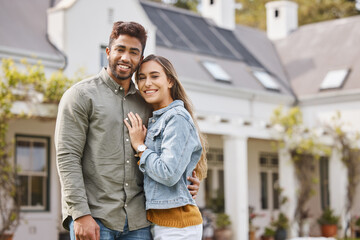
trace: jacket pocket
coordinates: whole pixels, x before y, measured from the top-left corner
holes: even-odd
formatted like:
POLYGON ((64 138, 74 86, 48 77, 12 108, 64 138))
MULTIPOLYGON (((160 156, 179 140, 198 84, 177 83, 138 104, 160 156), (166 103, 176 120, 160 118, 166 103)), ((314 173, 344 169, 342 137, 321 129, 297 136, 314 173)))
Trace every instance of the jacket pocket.
POLYGON ((159 154, 161 153, 162 133, 161 135, 162 130, 163 129, 160 128, 156 129, 148 131, 146 138, 146 144, 148 147, 150 149, 154 151, 159 154))

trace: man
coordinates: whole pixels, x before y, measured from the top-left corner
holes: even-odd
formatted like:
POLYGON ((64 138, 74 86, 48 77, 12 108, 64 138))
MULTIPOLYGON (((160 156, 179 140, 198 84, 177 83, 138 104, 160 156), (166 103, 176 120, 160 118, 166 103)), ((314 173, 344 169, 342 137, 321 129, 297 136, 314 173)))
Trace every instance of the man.
MULTIPOLYGON (((106 51, 108 60, 108 67, 101 70, 99 74, 76 84, 66 91, 60 102, 55 134, 55 142, 57 154, 57 163, 62 189, 62 196, 63 226, 70 231, 71 239, 83 240, 138 239, 151 239, 149 223, 146 219, 145 200, 143 189, 143 177, 137 166, 137 160, 132 149, 128 131, 123 122, 129 112, 137 112, 146 123, 151 113, 151 109, 141 97, 130 78, 137 69, 142 59, 147 37, 146 31, 140 24, 132 22, 115 22, 113 28, 106 51)), ((195 175, 190 181, 194 184, 189 186, 189 190, 195 197, 198 190, 199 182, 195 175)))

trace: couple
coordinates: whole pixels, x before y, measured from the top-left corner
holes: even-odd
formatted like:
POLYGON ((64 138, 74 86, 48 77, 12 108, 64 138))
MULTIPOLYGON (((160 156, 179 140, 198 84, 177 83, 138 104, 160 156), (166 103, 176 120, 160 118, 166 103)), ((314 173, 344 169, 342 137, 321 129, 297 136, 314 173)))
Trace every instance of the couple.
POLYGON ((147 37, 145 29, 139 24, 132 22, 115 22, 106 51, 109 64, 97 75, 79 82, 65 92, 60 104, 56 125, 55 138, 57 164, 62 190, 63 227, 70 230, 71 239, 83 240, 152 239, 149 224, 153 223, 152 231, 154 239, 201 239, 202 231, 202 218, 194 200, 199 187, 199 181, 206 176, 206 162, 203 139, 192 116, 192 107, 171 63, 163 57, 152 55, 142 59, 147 37), (139 90, 136 89, 131 77, 136 70, 135 79, 139 90), (148 123, 147 129, 143 123, 148 123))

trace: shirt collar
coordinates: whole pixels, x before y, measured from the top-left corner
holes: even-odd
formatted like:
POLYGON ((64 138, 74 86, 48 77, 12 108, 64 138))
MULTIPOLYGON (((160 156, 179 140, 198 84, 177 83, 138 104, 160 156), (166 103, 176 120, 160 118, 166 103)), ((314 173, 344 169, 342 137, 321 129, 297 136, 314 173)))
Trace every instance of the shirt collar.
POLYGON ((175 107, 180 106, 184 107, 184 104, 182 100, 175 100, 166 107, 160 109, 153 112, 153 117, 158 117, 167 111, 175 107))
MULTIPOLYGON (((123 87, 116 82, 116 81, 111 78, 106 69, 106 67, 104 67, 99 74, 100 74, 100 76, 107 86, 116 94, 118 94, 118 92, 123 90, 123 87)), ((135 94, 137 91, 136 87, 133 81, 132 82, 131 80, 129 89, 128 94, 135 94)))

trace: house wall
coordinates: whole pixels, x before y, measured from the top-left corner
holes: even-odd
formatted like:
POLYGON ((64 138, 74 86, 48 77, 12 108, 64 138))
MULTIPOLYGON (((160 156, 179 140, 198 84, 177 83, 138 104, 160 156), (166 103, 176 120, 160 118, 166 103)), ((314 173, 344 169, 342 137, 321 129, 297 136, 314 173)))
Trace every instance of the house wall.
POLYGON ((65 72, 70 76, 80 69, 84 69, 87 74, 92 75, 98 73, 100 69, 100 45, 107 46, 114 21, 134 21, 143 25, 148 33, 148 38, 145 55, 155 52, 155 26, 149 20, 146 14, 138 1, 132 1, 120 0, 115 2, 110 0, 103 1, 91 0, 87 1, 75 1, 75 3, 67 7, 56 9, 49 11, 49 18, 54 20, 49 22, 51 30, 49 33, 51 38, 56 40, 60 49, 65 52, 68 58, 68 66, 65 72), (63 13, 64 18, 60 17, 63 13), (62 24, 57 21, 63 21, 62 24))
POLYGON ((33 136, 41 136, 50 137, 50 158, 49 162, 50 166, 49 178, 50 176, 49 187, 49 211, 21 211, 20 218, 20 224, 14 236, 14 240, 22 240, 57 239, 58 234, 60 227, 61 216, 60 209, 60 186, 58 178, 55 160, 54 134, 55 124, 55 120, 25 119, 18 119, 10 121, 7 136, 7 140, 10 142, 14 140, 16 134, 19 134, 33 136))
MULTIPOLYGON (((358 109, 360 102, 359 95, 355 90, 343 95, 338 94, 325 93, 321 96, 304 98, 300 104, 305 125, 312 127, 322 127, 332 124, 332 118, 336 116, 337 112, 340 112, 343 129, 350 132, 360 132, 360 112, 358 109)), ((330 206, 336 214, 341 216, 341 221, 342 229, 339 231, 341 235, 346 227, 346 220, 345 211, 346 201, 347 171, 344 165, 341 161, 341 156, 334 146, 332 149, 332 154, 329 158, 329 184, 330 206)), ((313 219, 310 222, 310 234, 319 234, 319 227, 316 221, 317 217, 321 214, 321 208, 316 208, 314 204, 319 204, 320 200, 316 201, 313 198, 310 204, 312 211, 311 215, 313 219)), ((360 186, 358 186, 352 210, 352 215, 359 216, 360 208, 360 186)), ((331 142, 329 143, 331 147, 331 142)))

